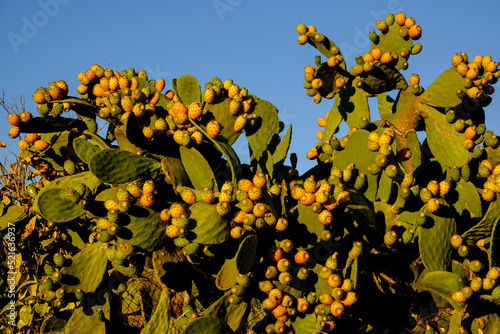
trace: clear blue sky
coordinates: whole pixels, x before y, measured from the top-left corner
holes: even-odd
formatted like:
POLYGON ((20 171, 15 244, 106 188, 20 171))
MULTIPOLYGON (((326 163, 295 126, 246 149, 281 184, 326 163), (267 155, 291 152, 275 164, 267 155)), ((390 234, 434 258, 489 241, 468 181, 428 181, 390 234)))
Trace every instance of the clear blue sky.
MULTIPOLYGON (((405 0, 363 1, 251 1, 247 0, 169 1, 104 1, 42 0, 38 1, 3 1, 0 5, 0 88, 8 100, 25 95, 27 109, 36 115, 36 105, 30 98, 35 89, 62 78, 68 83, 71 95, 77 96, 75 90, 78 85, 77 74, 88 69, 94 62, 118 71, 132 67, 146 70, 151 78, 164 77, 167 82, 186 73, 196 76, 202 86, 214 76, 224 79, 231 78, 238 84, 248 88, 250 92, 273 103, 280 110, 280 117, 287 127, 292 122, 294 129, 291 152, 296 152, 299 158, 299 172, 304 172, 316 164, 305 159, 305 154, 317 141, 315 134, 319 129, 315 121, 331 108, 331 99, 315 105, 303 89, 303 67, 314 62, 315 48, 298 45, 295 27, 298 23, 313 24, 340 47, 349 67, 354 64, 354 57, 368 50, 367 32, 375 28, 375 21, 389 12, 403 11, 408 16, 413 16, 424 31, 419 41, 423 46, 422 54, 410 58, 410 67, 403 75, 420 74, 422 86, 427 87, 442 71, 451 66, 451 58, 454 53, 465 51, 470 56, 490 54, 495 61, 500 61, 500 51, 497 1, 456 1, 450 2, 405 0)), ((486 108, 488 129, 500 134, 499 102, 495 93, 490 106, 486 108)), ((8 139, 7 113, 1 112, 0 139, 8 144, 7 150, 18 153, 17 140, 8 139)), ((246 147, 237 141, 234 148, 244 161, 248 156, 246 147)), ((372 110, 372 120, 379 119, 377 110, 372 110)))

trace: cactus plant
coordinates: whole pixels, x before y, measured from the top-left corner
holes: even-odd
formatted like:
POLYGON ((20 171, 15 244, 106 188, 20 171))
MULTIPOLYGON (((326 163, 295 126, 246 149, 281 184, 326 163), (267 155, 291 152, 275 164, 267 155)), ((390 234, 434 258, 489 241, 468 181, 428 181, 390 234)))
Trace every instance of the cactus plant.
MULTIPOLYGON (((453 333, 494 327, 499 317, 486 312, 498 306, 500 169, 498 138, 486 128, 485 110, 498 77, 498 64, 487 55, 469 59, 465 53, 452 55, 452 65, 424 90, 416 73, 404 78, 409 59, 421 51, 421 27, 400 11, 376 22, 378 31, 368 32, 372 45, 349 67, 338 46, 312 25, 298 24, 299 45, 309 44, 322 54, 304 68, 305 92, 317 103, 334 100, 328 113, 317 121, 324 129, 317 134, 319 142, 304 156, 316 161, 316 166, 299 176, 296 153, 289 153, 293 126, 286 131, 272 102, 260 99, 231 79, 213 78, 203 86, 189 73, 173 80, 166 94, 164 79, 149 80, 145 71, 132 69, 118 71, 96 65, 78 75, 80 97, 68 96, 68 86, 61 80, 39 88, 33 95, 40 116, 9 114, 10 136, 21 141, 17 174, 2 170, 6 181, 0 211, 0 231, 11 237, 14 225, 23 259, 18 318, 22 323, 47 318, 40 324, 41 332, 76 331, 75 327, 106 333, 116 326, 135 333, 225 333, 242 332, 269 333, 381 332, 408 330, 418 333, 441 330, 453 333), (232 145, 238 140, 246 140, 250 154, 249 163, 241 162, 232 145), (422 303, 435 303, 432 318, 422 314, 422 303), (27 182, 26 168, 34 169, 39 180, 27 182), (350 128, 344 137, 335 137, 343 121, 350 128), (97 132, 97 119, 108 123, 105 135, 97 132), (373 112, 369 99, 376 97, 378 112, 373 112), (70 110, 77 114, 76 120, 63 114, 70 110), (427 138, 421 142, 417 133, 424 131, 427 138)), ((2 273, 18 269, 2 266, 2 273)))

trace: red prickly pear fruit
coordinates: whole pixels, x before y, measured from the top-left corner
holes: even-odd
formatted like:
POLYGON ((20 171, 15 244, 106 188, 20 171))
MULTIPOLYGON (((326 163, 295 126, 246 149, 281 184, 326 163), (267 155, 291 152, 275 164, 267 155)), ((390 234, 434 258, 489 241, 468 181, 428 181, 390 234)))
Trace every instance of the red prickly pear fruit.
POLYGON ((268 252, 268 255, 271 260, 276 263, 283 258, 284 254, 284 251, 279 247, 275 246, 271 246, 268 252))
POLYGON ((308 252, 305 250, 300 250, 295 254, 294 259, 296 263, 301 265, 306 263, 308 260, 310 256, 308 252))

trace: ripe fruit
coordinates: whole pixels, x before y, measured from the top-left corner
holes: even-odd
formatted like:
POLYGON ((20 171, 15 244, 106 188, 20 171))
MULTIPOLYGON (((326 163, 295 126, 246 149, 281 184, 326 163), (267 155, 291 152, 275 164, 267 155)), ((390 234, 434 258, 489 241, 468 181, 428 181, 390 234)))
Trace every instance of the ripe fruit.
POLYGON ((200 102, 192 102, 188 107, 188 117, 194 120, 196 120, 200 118, 203 112, 202 105, 200 102))
POLYGON ((221 127, 220 123, 216 120, 212 120, 207 124, 206 129, 208 136, 214 139, 219 136, 219 135, 221 131, 221 127))
POLYGON ((399 12, 395 14, 395 21, 398 25, 402 26, 405 25, 406 20, 406 16, 403 12, 399 12))

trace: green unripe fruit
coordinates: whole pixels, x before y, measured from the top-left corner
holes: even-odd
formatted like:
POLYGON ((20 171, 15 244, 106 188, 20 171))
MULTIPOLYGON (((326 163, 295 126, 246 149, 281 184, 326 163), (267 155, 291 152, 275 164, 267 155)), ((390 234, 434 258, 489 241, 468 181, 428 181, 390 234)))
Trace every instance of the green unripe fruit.
POLYGON ((114 236, 107 231, 100 231, 98 235, 98 240, 104 243, 106 243, 112 240, 114 236))
POLYGON ((397 240, 397 235, 395 231, 391 230, 389 231, 387 231, 384 236, 384 244, 389 247, 395 244, 397 240))
POLYGON ((401 187, 405 188, 409 188, 413 185, 414 179, 414 178, 413 174, 407 173, 405 173, 403 180, 401 183, 401 187))
POLYGON ((498 148, 500 142, 499 138, 495 135, 492 135, 485 138, 485 145, 494 149, 498 148))
POLYGON ((179 237, 174 239, 174 243, 177 247, 182 248, 183 248, 189 245, 191 242, 187 239, 183 237, 179 237))
POLYGON ((60 253, 56 253, 53 257, 54 264, 58 267, 60 268, 64 266, 65 260, 65 259, 64 255, 60 253))
POLYGON ((392 152, 392 148, 390 144, 383 144, 382 146, 381 144, 379 151, 379 155, 385 156, 385 157, 389 156, 392 152))
POLYGON ((60 271, 56 270, 51 276, 51 278, 54 282, 58 282, 60 281, 62 277, 62 273, 60 271))
POLYGON ((234 285, 231 289, 231 293, 235 296, 243 296, 246 290, 246 288, 242 286, 237 284, 238 285, 234 285))
POLYGON ((47 302, 51 302, 55 300, 56 298, 56 293, 53 291, 45 291, 43 295, 43 299, 47 302))
POLYGON ((264 280, 266 281, 260 281, 258 284, 260 290, 266 293, 268 293, 275 288, 274 284, 270 281, 268 280, 264 280))
POLYGON ((451 179, 456 182, 458 182, 460 179, 460 169, 456 167, 451 167, 449 171, 450 173, 451 179))
POLYGON ((469 250, 467 245, 463 245, 458 248, 458 254, 460 257, 464 257, 464 258, 468 256, 469 250))
POLYGON ((373 175, 377 175, 380 174, 381 170, 382 170, 381 167, 374 163, 373 163, 369 165, 367 169, 368 172, 373 175))
POLYGON ((285 258, 281 258, 277 263, 277 269, 281 272, 286 272, 290 270, 291 268, 292 262, 285 258))
POLYGON ((402 239, 404 244, 408 244, 412 242, 414 235, 414 230, 412 229, 407 229, 403 232, 402 237, 402 239))
POLYGON ((44 291, 53 291, 55 289, 55 285, 53 280, 49 277, 45 277, 42 283, 42 288, 43 286, 44 291))
POLYGON ((423 203, 427 203, 432 197, 433 196, 432 192, 428 189, 426 188, 422 188, 424 189, 421 189, 419 194, 420 196, 420 198, 423 203))
POLYGON ((66 292, 64 288, 60 288, 56 290, 56 298, 60 300, 64 298, 66 294, 66 292))
POLYGON ((481 158, 483 155, 484 151, 483 147, 479 146, 476 146, 472 154, 472 158, 475 159, 481 159, 481 158))
POLYGON ((397 175, 398 171, 398 170, 396 166, 397 165, 391 164, 385 168, 385 172, 386 174, 389 178, 393 178, 397 175))
POLYGON ((362 117, 359 122, 358 127, 361 129, 366 129, 370 123, 370 122, 366 117, 362 117))
POLYGON ((386 16, 385 21, 389 26, 394 24, 395 18, 394 14, 390 13, 389 12, 386 16))
POLYGON ((419 43, 417 43, 413 45, 411 49, 411 54, 414 55, 415 55, 421 52, 422 48, 422 45, 419 43))
POLYGON ((366 188, 367 184, 367 178, 365 174, 364 173, 360 173, 356 178, 354 185, 354 188, 359 191, 360 191, 366 188))
POLYGON ((451 124, 455 123, 457 120, 457 116, 454 110, 449 110, 446 114, 446 121, 451 124))
POLYGON ((465 121, 463 119, 459 119, 454 122, 454 127, 457 132, 462 133, 465 131, 466 127, 465 121))
POLYGON ((425 225, 427 221, 427 217, 424 212, 419 212, 419 213, 416 218, 416 220, 415 222, 416 226, 420 226, 425 225))
MULTIPOLYGON (((197 243, 192 242, 187 245, 183 247, 183 251, 184 251, 186 255, 190 256, 195 254, 198 252, 199 248, 199 244, 197 243)), ((175 244, 175 241, 174 242, 175 244)))
POLYGON ((370 31, 368 36, 371 42, 375 44, 378 44, 379 42, 379 37, 375 31, 373 30, 371 31, 370 31))
POLYGON ((49 276, 50 276, 54 273, 55 269, 52 265, 48 264, 45 264, 43 270, 44 268, 44 273, 49 276))
POLYGON ((282 240, 279 247, 284 251, 284 252, 289 253, 294 249, 293 244, 293 242, 289 239, 286 239, 282 240))
POLYGON ((462 178, 465 182, 468 182, 470 179, 471 171, 469 166, 467 165, 463 165, 460 170, 462 178))

